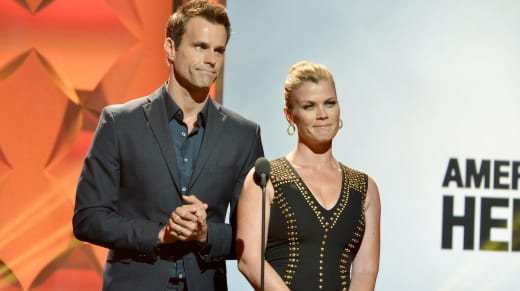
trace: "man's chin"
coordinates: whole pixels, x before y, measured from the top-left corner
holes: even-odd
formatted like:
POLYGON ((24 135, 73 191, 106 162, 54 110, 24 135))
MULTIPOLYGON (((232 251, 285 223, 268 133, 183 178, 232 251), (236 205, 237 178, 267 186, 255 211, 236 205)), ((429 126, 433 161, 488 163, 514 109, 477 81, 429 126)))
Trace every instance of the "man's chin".
POLYGON ((209 90, 213 84, 214 84, 215 80, 206 80, 199 82, 196 84, 195 85, 198 89, 203 90, 209 90))
POLYGON ((196 86, 197 90, 204 91, 209 91, 211 87, 211 86, 213 83, 211 84, 207 85, 209 84, 200 85, 196 86))

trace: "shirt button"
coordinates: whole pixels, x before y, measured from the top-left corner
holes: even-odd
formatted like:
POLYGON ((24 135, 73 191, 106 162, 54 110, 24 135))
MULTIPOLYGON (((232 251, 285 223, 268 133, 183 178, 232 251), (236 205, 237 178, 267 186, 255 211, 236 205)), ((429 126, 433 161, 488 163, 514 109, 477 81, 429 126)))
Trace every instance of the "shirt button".
POLYGON ((184 158, 183 160, 185 164, 186 163, 188 162, 188 158, 184 158))
POLYGON ((186 192, 187 188, 186 187, 182 187, 181 190, 182 192, 186 192))
POLYGON ((182 133, 181 131, 181 135, 184 137, 186 137, 186 132, 183 131, 182 133))

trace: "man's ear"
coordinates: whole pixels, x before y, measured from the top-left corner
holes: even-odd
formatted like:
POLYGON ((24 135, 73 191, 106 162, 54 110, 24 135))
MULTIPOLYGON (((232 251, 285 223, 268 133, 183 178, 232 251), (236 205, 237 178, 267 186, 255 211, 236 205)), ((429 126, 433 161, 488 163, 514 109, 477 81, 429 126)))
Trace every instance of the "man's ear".
POLYGON ((167 59, 171 61, 174 61, 175 57, 175 44, 173 40, 171 38, 167 37, 164 41, 164 45, 163 45, 167 59))

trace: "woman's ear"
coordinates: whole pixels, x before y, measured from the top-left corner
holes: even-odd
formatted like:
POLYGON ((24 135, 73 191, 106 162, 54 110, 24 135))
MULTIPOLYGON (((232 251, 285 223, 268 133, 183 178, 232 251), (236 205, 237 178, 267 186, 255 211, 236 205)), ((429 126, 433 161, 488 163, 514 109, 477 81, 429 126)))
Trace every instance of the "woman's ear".
POLYGON ((288 121, 289 124, 294 124, 294 123, 291 112, 289 110, 287 107, 284 107, 283 111, 287 121, 288 121))

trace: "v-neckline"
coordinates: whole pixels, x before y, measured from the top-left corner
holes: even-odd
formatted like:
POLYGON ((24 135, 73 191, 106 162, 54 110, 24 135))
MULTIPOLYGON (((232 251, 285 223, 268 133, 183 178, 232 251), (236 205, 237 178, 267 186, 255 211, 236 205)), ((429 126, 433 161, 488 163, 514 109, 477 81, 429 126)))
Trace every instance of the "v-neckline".
POLYGON ((342 176, 339 195, 338 195, 337 199, 333 205, 330 209, 325 208, 316 197, 301 176, 296 170, 286 157, 283 157, 283 158, 290 168, 291 170, 305 188, 314 201, 320 208, 323 212, 328 213, 332 212, 333 210, 337 208, 340 203, 342 197, 342 193, 344 188, 345 178, 345 172, 340 162, 340 167, 342 176))

